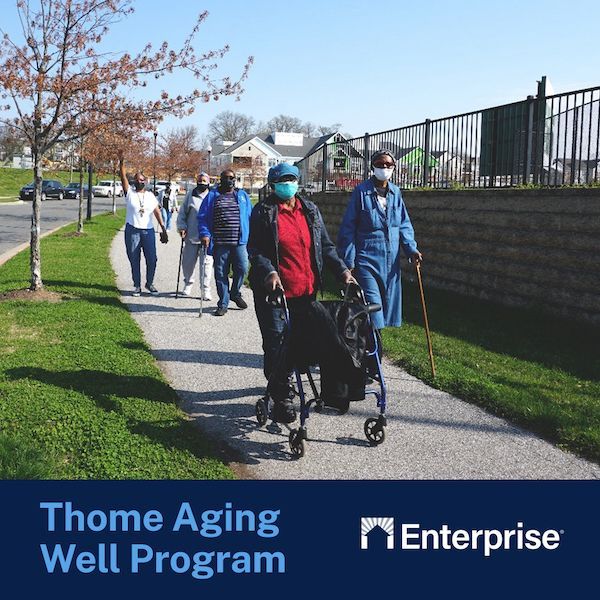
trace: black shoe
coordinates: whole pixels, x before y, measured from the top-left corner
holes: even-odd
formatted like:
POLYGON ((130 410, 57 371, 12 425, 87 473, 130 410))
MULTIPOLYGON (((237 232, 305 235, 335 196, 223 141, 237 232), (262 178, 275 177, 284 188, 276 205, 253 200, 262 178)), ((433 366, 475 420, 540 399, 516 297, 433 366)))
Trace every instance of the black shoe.
POLYGON ((235 303, 237 307, 241 309, 245 309, 248 308, 248 305, 244 300, 241 295, 235 298, 231 298, 231 300, 235 303))
POLYGON ((219 316, 224 316, 227 312, 227 308, 221 307, 217 307, 217 308, 214 313, 214 316, 221 317, 219 316))
POLYGON ((275 401, 272 410, 271 417, 273 421, 286 424, 293 423, 296 419, 296 413, 292 401, 286 398, 285 400, 275 401))
POLYGON ((156 287, 152 284, 148 285, 148 284, 145 285, 146 289, 153 295, 158 295, 159 293, 156 287))

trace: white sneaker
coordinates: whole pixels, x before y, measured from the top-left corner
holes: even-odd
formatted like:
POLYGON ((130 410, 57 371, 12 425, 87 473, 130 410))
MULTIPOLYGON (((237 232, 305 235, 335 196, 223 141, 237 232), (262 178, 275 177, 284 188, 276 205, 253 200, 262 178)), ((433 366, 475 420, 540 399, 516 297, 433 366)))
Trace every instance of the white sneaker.
POLYGON ((186 296, 190 296, 192 291, 192 284, 188 284, 187 286, 186 284, 182 292, 182 295, 186 296))
POLYGON ((203 300, 207 301, 211 301, 212 299, 211 291, 209 289, 205 289, 203 292, 203 300))

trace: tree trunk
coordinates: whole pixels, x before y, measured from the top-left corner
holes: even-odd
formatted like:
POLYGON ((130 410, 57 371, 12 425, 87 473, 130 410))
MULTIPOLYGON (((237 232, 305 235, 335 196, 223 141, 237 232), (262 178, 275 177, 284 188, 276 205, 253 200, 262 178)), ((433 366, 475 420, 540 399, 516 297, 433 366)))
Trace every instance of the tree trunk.
POLYGON ((31 290, 35 291, 43 289, 43 282, 41 276, 40 226, 42 183, 43 178, 42 173, 41 156, 36 151, 34 154, 34 192, 32 208, 30 250, 31 290))
POLYGON ((83 230, 83 181, 84 177, 83 170, 83 139, 82 141, 80 150, 79 169, 79 190, 78 223, 77 232, 82 234, 83 230))
POLYGON ((115 215, 116 213, 116 166, 114 162, 112 162, 113 172, 112 198, 112 214, 115 215))

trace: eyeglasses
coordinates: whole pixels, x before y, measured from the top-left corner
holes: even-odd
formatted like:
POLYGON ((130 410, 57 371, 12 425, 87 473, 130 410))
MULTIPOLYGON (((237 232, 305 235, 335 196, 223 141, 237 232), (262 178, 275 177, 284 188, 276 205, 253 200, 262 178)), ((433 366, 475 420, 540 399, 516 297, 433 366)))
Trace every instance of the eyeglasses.
POLYGON ((393 168, 395 165, 392 163, 391 162, 387 163, 379 162, 379 161, 373 164, 373 166, 377 168, 393 168))

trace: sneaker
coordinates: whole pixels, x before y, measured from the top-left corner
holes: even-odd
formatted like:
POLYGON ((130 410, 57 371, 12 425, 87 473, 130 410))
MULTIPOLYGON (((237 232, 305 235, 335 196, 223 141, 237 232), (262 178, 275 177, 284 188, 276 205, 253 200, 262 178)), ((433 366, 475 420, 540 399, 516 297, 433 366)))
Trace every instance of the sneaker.
POLYGON ((247 304, 244 300, 241 295, 239 296, 231 299, 236 305, 239 309, 244 309, 249 308, 247 304))
POLYGON ((192 288, 192 284, 187 284, 181 293, 185 296, 190 296, 191 294, 192 288))
POLYGON ((221 307, 217 307, 216 311, 214 312, 214 316, 221 317, 219 316, 224 316, 227 312, 227 308, 221 307))
POLYGON ((141 287, 135 287, 132 295, 135 297, 139 297, 141 294, 141 287))
POLYGON ((212 299, 212 295, 210 290, 209 289, 205 289, 202 294, 203 296, 203 300, 207 301, 211 301, 212 299))
POLYGON ((288 399, 278 401, 274 401, 271 417, 273 421, 286 424, 293 423, 296 419, 296 412, 292 401, 288 399))
POLYGON ((147 283, 146 288, 152 295, 158 295, 159 292, 158 291, 154 285, 152 284, 148 285, 147 283))

